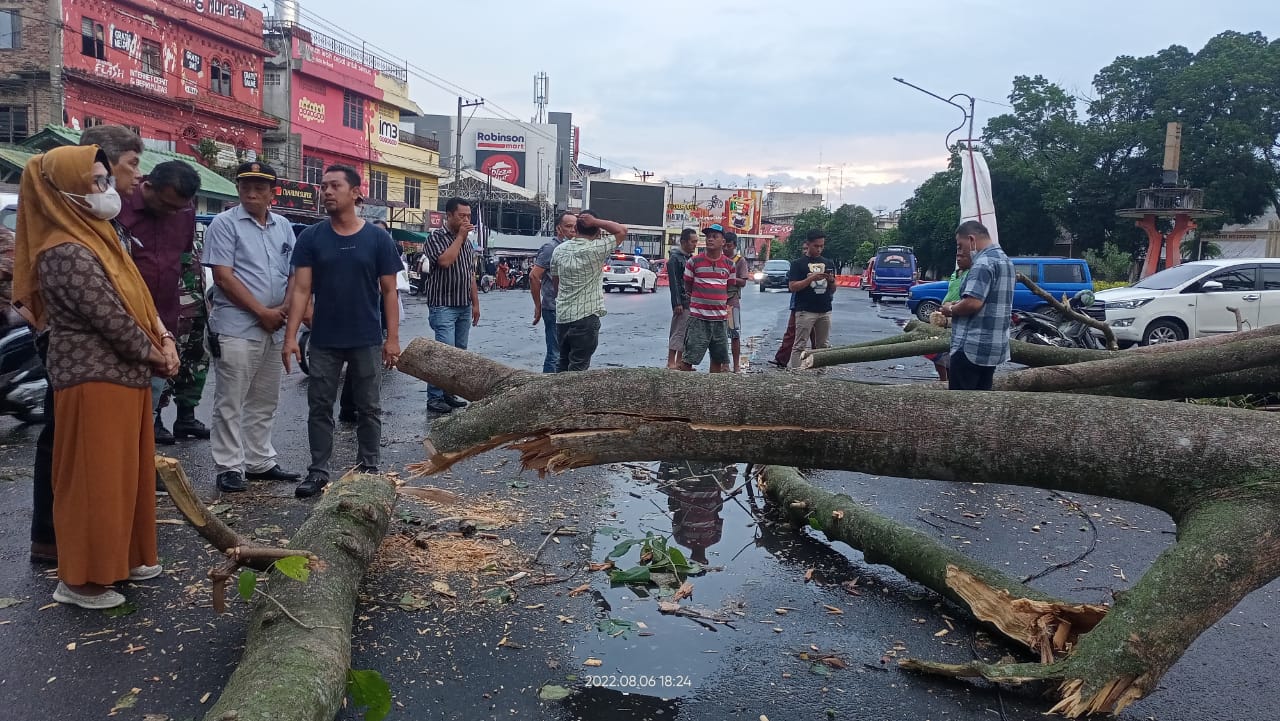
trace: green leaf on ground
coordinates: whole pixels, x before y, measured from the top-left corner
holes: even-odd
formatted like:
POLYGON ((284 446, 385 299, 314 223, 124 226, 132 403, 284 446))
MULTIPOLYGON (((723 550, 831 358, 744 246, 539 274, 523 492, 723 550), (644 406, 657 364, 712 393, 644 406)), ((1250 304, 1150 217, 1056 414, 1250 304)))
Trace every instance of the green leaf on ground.
POLYGON ((552 701, 561 700, 566 698, 572 694, 571 690, 563 686, 551 684, 542 686, 539 692, 539 697, 541 700, 552 701))
POLYGON ((673 567, 679 570, 683 570, 690 567, 688 560, 683 553, 678 547, 672 546, 667 549, 668 557, 673 567))
POLYGON ((502 604, 503 603, 510 603, 515 601, 515 595, 508 587, 497 587, 484 592, 482 595, 483 600, 490 602, 502 604))
POLYGON ((104 615, 110 618, 118 618, 130 615, 136 612, 139 608, 137 604, 132 602, 127 602, 119 606, 112 608, 103 610, 104 615))
POLYGON ((815 516, 810 516, 808 519, 808 523, 810 527, 816 530, 821 531, 823 530, 821 523, 815 516))
POLYGON ((138 694, 140 689, 134 688, 129 692, 119 697, 110 711, 110 714, 114 714, 119 711, 135 707, 138 700, 138 694))
POLYGON ((398 602, 399 607, 403 610, 410 611, 417 611, 433 607, 429 600, 423 598, 412 592, 405 592, 398 602))
POLYGON ((366 721, 381 721, 391 712, 392 697, 389 685, 377 670, 349 670, 347 676, 347 692, 350 696, 355 707, 366 709, 365 715, 366 721))
POLYGON ((812 664, 809 669, 813 674, 825 677, 831 676, 832 672, 828 666, 818 663, 820 664, 812 664))
POLYGON ((0 609, 9 608, 20 604, 24 602, 23 600, 11 597, 0 598, 0 609))
POLYGON ((614 549, 608 554, 607 558, 619 558, 625 555, 635 546, 644 543, 645 539, 629 539, 623 541, 616 545, 614 549))
POLYGON ((257 574, 250 570, 245 570, 239 573, 237 581, 237 589, 240 596, 246 601, 250 600, 254 593, 257 583, 257 574))
POLYGON ((291 556, 276 560, 274 565, 278 571, 292 579, 304 583, 309 579, 310 571, 309 567, 310 559, 304 556, 291 556))
POLYGON ((637 625, 633 622, 625 619, 607 618, 598 620, 596 624, 599 631, 611 637, 616 637, 621 636, 626 639, 628 633, 634 632, 638 630, 637 625))
POLYGON ((530 484, 528 482, 520 480, 514 480, 509 482, 509 487, 516 489, 521 489, 528 488, 530 484))
POLYGON ((651 577, 650 569, 646 566, 637 566, 626 570, 622 570, 616 569, 610 572, 610 582, 616 584, 649 584, 651 577))

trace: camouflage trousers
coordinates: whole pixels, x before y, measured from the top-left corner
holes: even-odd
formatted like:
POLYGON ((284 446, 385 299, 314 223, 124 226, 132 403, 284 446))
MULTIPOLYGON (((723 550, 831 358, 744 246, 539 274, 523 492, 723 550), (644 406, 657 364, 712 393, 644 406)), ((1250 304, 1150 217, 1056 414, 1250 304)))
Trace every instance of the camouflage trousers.
POLYGON ((204 389, 210 364, 204 341, 207 316, 203 314, 193 318, 182 318, 179 323, 180 336, 177 342, 180 364, 178 375, 168 381, 159 402, 159 409, 165 408, 172 397, 178 406, 194 408, 199 405, 204 389))

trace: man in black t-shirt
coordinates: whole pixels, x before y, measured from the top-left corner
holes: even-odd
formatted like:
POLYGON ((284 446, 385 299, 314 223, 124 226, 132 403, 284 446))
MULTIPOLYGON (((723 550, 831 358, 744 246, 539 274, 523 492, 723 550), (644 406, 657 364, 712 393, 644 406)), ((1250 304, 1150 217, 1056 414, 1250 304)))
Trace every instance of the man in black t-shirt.
POLYGON ((307 477, 294 492, 300 499, 316 495, 328 484, 334 427, 333 409, 343 363, 351 380, 357 420, 358 471, 376 473, 381 439, 380 399, 382 368, 393 368, 399 357, 399 308, 396 275, 402 268, 397 247, 388 232, 362 220, 355 212, 361 184, 360 175, 349 165, 328 167, 320 189, 329 220, 312 226, 299 236, 291 258, 294 271, 283 354, 285 369, 289 370, 291 357, 299 356, 297 333, 308 303, 314 293, 314 307, 309 345, 308 434, 312 458, 307 477), (383 335, 383 313, 387 324, 385 341, 383 335))
POLYGON ((788 277, 789 289, 794 295, 794 305, 796 326, 795 339, 788 368, 800 368, 801 354, 813 334, 813 348, 827 348, 831 324, 832 296, 836 287, 834 262, 822 256, 825 245, 825 232, 816 229, 809 232, 803 246, 803 255, 792 262, 788 277))

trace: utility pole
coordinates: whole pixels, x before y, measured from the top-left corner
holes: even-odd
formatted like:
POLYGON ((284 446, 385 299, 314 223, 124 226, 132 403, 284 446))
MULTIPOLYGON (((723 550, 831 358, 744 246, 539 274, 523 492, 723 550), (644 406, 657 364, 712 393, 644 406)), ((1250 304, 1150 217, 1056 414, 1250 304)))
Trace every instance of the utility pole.
POLYGON ((635 172, 635 177, 640 178, 643 182, 647 182, 650 177, 653 177, 654 173, 651 171, 642 170, 636 167, 632 167, 635 172))
POLYGON ((459 95, 458 100, 456 142, 454 150, 454 188, 455 194, 459 191, 460 183, 460 174, 462 162, 462 136, 463 130, 462 113, 465 108, 478 107, 484 104, 484 99, 478 99, 466 101, 459 95))

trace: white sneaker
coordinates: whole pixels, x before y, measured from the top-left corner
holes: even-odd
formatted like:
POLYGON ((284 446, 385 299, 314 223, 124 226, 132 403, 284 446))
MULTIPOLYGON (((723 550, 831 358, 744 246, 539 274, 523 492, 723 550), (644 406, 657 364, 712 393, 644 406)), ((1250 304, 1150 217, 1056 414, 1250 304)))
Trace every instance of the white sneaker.
POLYGON ((125 604, 126 598, 115 590, 109 589, 98 595, 86 595, 77 593, 70 590, 65 583, 60 582, 52 595, 53 599, 60 603, 75 605, 81 608, 93 610, 101 610, 113 608, 125 604))
POLYGON ((143 581, 155 578, 163 572, 163 567, 159 564, 151 566, 143 565, 130 569, 130 573, 128 579, 130 581, 143 581))

